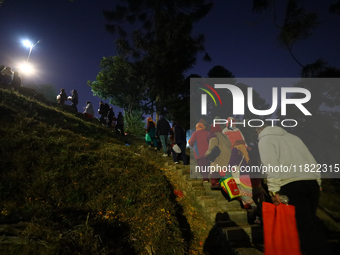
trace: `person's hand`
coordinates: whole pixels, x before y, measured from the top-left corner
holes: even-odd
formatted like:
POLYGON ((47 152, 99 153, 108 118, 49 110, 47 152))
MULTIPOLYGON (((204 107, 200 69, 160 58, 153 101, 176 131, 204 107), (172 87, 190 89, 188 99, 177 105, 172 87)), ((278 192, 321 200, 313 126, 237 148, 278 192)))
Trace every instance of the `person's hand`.
POLYGON ((281 202, 280 198, 278 193, 276 193, 274 197, 273 195, 271 198, 274 205, 278 206, 281 202))

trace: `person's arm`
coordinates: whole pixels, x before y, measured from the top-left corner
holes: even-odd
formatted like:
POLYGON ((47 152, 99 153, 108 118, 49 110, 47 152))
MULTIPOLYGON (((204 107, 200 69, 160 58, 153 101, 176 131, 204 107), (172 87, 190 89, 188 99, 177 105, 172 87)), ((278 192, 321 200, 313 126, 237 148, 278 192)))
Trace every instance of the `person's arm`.
POLYGON ((217 145, 218 145, 218 139, 215 137, 211 138, 209 141, 209 145, 208 149, 205 154, 204 156, 206 157, 210 154, 212 149, 217 145))
POLYGON ((196 133, 197 135, 196 130, 192 135, 190 139, 189 138, 189 143, 190 147, 194 147, 193 146, 197 138, 196 135, 196 133))
MULTIPOLYGON (((265 137, 260 140, 258 145, 259 149, 260 158, 261 158, 262 167, 267 167, 268 170, 270 168, 268 167, 272 167, 279 166, 280 165, 278 157, 275 146, 270 141, 271 137, 265 137)), ((277 178, 277 174, 274 175, 271 171, 267 171, 267 182, 269 193, 272 199, 272 202, 276 205, 277 205, 281 202, 279 196, 279 192, 281 185, 281 178, 277 178)))

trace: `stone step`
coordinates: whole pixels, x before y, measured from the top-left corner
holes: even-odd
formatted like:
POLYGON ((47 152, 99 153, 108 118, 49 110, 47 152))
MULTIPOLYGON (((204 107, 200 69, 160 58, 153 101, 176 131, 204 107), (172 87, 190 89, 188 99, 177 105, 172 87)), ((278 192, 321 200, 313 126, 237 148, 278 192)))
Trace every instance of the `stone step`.
MULTIPOLYGON (((187 183, 190 188, 190 186, 193 187, 198 187, 202 186, 202 181, 198 180, 188 180, 187 183)), ((186 176, 183 177, 186 178, 186 176)))
POLYGON ((221 191, 219 190, 206 190, 205 188, 206 194, 207 195, 212 196, 218 201, 220 200, 225 201, 226 199, 223 195, 221 191))
POLYGON ((233 224, 240 225, 248 225, 248 222, 247 211, 243 209, 234 210, 230 209, 227 211, 222 211, 217 214, 210 216, 214 218, 214 222, 222 221, 223 222, 229 222, 232 223, 227 225, 231 225, 233 224))
POLYGON ((197 199, 198 197, 198 202, 201 206, 205 208, 208 207, 216 207, 216 200, 209 196, 198 196, 197 199))
POLYGON ((222 211, 221 210, 220 208, 215 206, 210 206, 212 207, 205 207, 204 210, 205 212, 210 213, 216 213, 216 214, 222 211))
POLYGON ((202 196, 206 195, 206 192, 204 188, 202 187, 193 187, 192 190, 194 192, 195 196, 202 196))
POLYGON ((251 236, 251 227, 248 225, 243 225, 245 226, 239 225, 241 226, 236 226, 226 227, 222 228, 223 233, 226 235, 227 240, 231 243, 232 247, 250 247, 251 243, 252 243, 251 236))
POLYGON ((218 199, 217 204, 221 209, 225 211, 232 210, 241 209, 241 205, 239 201, 235 200, 227 201, 229 200, 219 200, 218 199))
POLYGON ((237 248, 235 251, 237 255, 263 255, 263 252, 260 251, 254 248, 237 248))

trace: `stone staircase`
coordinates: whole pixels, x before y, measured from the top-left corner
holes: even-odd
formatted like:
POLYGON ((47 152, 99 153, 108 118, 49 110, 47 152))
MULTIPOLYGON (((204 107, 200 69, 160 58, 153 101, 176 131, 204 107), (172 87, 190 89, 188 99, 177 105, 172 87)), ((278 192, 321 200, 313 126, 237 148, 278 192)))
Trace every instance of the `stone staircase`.
POLYGON ((226 238, 238 255, 259 255, 264 254, 253 247, 256 246, 263 248, 263 234, 262 227, 258 225, 249 225, 248 222, 247 211, 241 207, 240 202, 236 200, 228 201, 224 196, 220 190, 211 190, 210 183, 203 183, 200 173, 195 173, 194 165, 195 163, 194 159, 191 158, 190 165, 174 164, 172 157, 162 157, 162 151, 157 153, 153 150, 146 148, 143 152, 148 154, 157 163, 162 164, 176 175, 178 189, 182 190, 185 196, 188 196, 201 206, 204 215, 207 221, 221 229, 225 235, 226 238))

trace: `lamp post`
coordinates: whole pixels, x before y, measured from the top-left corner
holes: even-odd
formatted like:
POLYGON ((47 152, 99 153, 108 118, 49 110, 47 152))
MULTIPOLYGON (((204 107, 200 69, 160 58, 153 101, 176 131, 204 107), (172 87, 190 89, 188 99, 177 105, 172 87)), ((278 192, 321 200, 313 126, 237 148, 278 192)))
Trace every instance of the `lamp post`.
POLYGON ((39 42, 40 44, 41 40, 39 40, 34 44, 27 40, 26 40, 23 42, 25 46, 30 48, 27 60, 26 59, 26 63, 28 63, 31 53, 33 49, 33 47, 35 47, 39 42))

